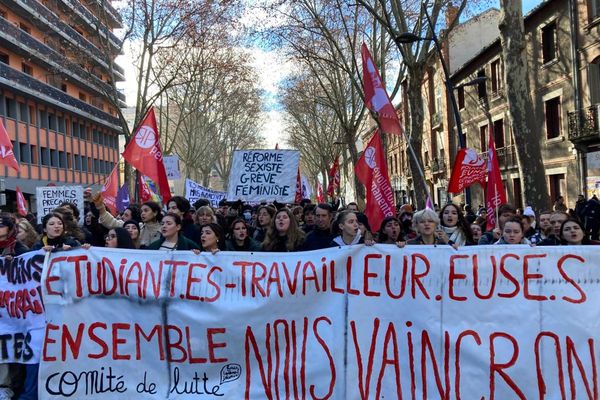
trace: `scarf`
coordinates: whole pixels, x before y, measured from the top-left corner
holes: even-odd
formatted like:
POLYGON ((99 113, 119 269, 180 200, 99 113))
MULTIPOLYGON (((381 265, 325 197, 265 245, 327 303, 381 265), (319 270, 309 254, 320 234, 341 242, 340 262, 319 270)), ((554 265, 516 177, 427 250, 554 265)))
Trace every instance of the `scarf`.
POLYGON ((16 229, 12 229, 12 232, 10 232, 6 240, 0 241, 0 249, 2 249, 2 253, 0 255, 4 256, 9 255, 14 255, 16 243, 17 241, 17 234, 16 229))
POLYGON ((442 227, 444 231, 452 242, 459 246, 464 246, 466 242, 466 237, 462 230, 457 227, 459 226, 450 227, 442 226, 442 227))

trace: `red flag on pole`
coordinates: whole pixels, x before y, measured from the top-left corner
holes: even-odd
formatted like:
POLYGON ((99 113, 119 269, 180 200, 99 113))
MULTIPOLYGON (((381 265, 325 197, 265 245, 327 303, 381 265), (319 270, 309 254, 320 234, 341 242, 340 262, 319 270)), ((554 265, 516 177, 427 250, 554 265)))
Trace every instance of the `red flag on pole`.
POLYGON ((388 95, 379 73, 373 61, 367 46, 363 43, 361 49, 363 72, 363 88, 365 96, 365 101, 367 108, 377 115, 381 130, 385 133, 401 135, 402 131, 397 113, 388 95))
POLYGON ((12 144, 9 137, 7 132, 2 122, 0 120, 0 164, 4 164, 18 172, 19 172, 19 165, 14 155, 13 150, 12 144))
POLYGON ((365 216, 366 215, 373 231, 379 230, 382 220, 386 217, 395 215, 394 199, 393 192, 388 176, 386 160, 380 134, 378 130, 376 130, 373 137, 357 163, 355 169, 358 178, 365 186, 367 191, 365 216))
POLYGON ((298 166, 297 173, 296 191, 295 194, 295 203, 299 204, 302 200, 302 187, 301 178, 300 169, 298 166))
POLYGON ((324 199, 323 188, 320 181, 318 179, 316 187, 317 185, 316 199, 318 203, 324 203, 325 201, 324 199))
POLYGON ((152 192, 148 184, 142 176, 141 174, 138 174, 138 189, 139 199, 141 203, 154 200, 153 199, 152 192))
POLYGON ((327 193, 330 198, 333 198, 335 191, 340 185, 340 174, 339 159, 339 155, 335 160, 328 174, 329 178, 329 182, 328 186, 327 193))
POLYGON ((17 209, 18 213, 22 216, 26 216, 28 212, 28 204, 19 186, 17 184, 16 189, 17 209))
POLYGON ((459 150, 455 160, 448 188, 448 192, 453 193, 458 193, 475 183, 479 183, 483 186, 486 181, 487 175, 487 170, 485 160, 479 157, 478 153, 474 150, 469 148, 464 148, 459 150))
POLYGON ((151 108, 127 146, 123 153, 123 157, 142 174, 147 176, 156 183, 162 196, 163 204, 167 204, 171 196, 165 168, 163 161, 163 156, 159 141, 159 137, 155 115, 154 108, 151 108))
POLYGON ((486 217, 486 230, 491 230, 495 228, 497 222, 496 219, 496 208, 501 205, 507 202, 500 171, 494 141, 493 130, 491 128, 489 138, 487 168, 488 175, 486 195, 486 206, 487 210, 486 217))
POLYGON ((117 212, 117 203, 116 199, 119 188, 119 167, 117 163, 114 167, 111 173, 107 179, 102 189, 102 195, 105 203, 111 213, 116 214, 117 212))

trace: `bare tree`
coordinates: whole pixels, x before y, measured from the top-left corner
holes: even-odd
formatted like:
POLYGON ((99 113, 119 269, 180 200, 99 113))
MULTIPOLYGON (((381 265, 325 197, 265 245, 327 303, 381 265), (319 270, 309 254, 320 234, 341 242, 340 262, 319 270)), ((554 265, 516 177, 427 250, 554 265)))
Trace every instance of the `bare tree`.
POLYGON ((523 17, 521 0, 501 0, 501 17, 499 25, 501 37, 503 59, 505 64, 505 79, 507 90, 507 99, 510 115, 511 130, 514 138, 522 192, 524 196, 524 203, 540 210, 549 206, 549 198, 546 183, 545 171, 542 158, 540 143, 541 139, 533 125, 533 119, 528 115, 533 108, 530 89, 523 17))
MULTIPOLYGON (((321 97, 316 99, 322 106, 330 108, 336 114, 341 132, 340 140, 347 148, 351 163, 355 165, 359 157, 356 144, 366 114, 361 76, 361 65, 357 58, 360 53, 360 47, 363 41, 367 42, 370 48, 377 50, 376 54, 388 54, 389 44, 373 31, 374 21, 364 9, 349 6, 340 0, 299 0, 297 1, 284 1, 274 12, 281 16, 284 22, 269 30, 269 34, 274 34, 277 43, 286 50, 288 55, 303 68, 303 72, 311 75, 321 88, 321 97)), ((354 184, 358 201, 364 201, 364 189, 354 174, 354 184)), ((398 80, 395 89, 399 87, 398 80)))

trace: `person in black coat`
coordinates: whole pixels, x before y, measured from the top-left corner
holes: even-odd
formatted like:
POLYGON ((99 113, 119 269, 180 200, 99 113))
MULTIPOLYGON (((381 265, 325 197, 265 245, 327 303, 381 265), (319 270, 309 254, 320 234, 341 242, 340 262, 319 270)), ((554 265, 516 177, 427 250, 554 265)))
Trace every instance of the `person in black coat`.
POLYGON ((181 233, 182 227, 182 221, 179 215, 174 213, 169 212, 161 219, 161 237, 146 247, 149 250, 199 250, 200 246, 187 238, 181 233))
POLYGON ((42 218, 42 228, 44 233, 40 241, 33 246, 32 250, 36 250, 43 249, 47 251, 60 250, 66 250, 80 246, 80 243, 72 237, 67 235, 65 229, 65 224, 62 215, 58 213, 51 212, 42 218))
POLYGON ((0 213, 0 256, 8 257, 11 258, 15 256, 18 256, 31 250, 17 239, 17 228, 16 221, 12 215, 8 213, 0 213))
POLYGON ((311 250, 316 250, 331 247, 334 236, 331 231, 331 226, 333 211, 329 204, 321 203, 315 209, 315 226, 313 230, 308 233, 304 243, 304 250, 310 251, 311 250))

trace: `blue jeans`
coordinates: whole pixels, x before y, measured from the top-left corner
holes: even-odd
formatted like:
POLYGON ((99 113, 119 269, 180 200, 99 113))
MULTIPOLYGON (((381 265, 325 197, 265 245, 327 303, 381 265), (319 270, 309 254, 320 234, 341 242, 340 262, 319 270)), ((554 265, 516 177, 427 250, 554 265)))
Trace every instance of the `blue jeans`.
POLYGON ((20 400, 38 400, 38 376, 39 364, 26 364, 25 367, 25 378, 22 392, 21 393, 18 398, 20 400))

